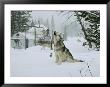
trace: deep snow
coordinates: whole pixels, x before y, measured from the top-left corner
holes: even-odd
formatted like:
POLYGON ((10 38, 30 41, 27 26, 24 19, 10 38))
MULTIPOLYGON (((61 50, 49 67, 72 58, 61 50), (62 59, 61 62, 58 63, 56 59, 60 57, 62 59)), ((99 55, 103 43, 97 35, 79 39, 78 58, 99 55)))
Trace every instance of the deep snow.
POLYGON ((94 77, 100 76, 100 51, 88 50, 88 48, 83 46, 82 45, 82 41, 78 41, 78 38, 68 38, 68 40, 66 41, 64 41, 65 46, 69 49, 75 59, 80 59, 86 61, 82 63, 75 62, 77 63, 71 63, 65 62, 60 65, 56 64, 54 61, 55 59, 54 52, 48 48, 44 48, 40 46, 36 46, 30 47, 25 50, 26 49, 15 49, 11 48, 11 76, 16 77, 77 77, 92 76, 96 76, 94 77), (52 57, 50 57, 50 53, 52 52, 53 53, 52 57))

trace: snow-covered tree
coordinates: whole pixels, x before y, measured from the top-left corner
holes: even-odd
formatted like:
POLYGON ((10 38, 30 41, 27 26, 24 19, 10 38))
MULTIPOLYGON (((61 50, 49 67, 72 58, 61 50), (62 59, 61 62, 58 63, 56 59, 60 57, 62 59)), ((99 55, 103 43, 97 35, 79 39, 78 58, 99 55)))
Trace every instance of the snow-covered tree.
POLYGON ((96 45, 95 46, 97 49, 98 51, 100 48, 100 27, 99 29, 100 25, 100 11, 73 11, 75 12, 75 16, 77 16, 78 21, 80 24, 82 28, 83 33, 84 31, 85 38, 87 41, 90 48, 92 48, 92 43, 96 45), (87 23, 88 26, 86 26, 87 23))
POLYGON ((27 27, 24 27, 28 25, 30 14, 31 11, 11 11, 11 35, 15 34, 15 33, 17 33, 17 32, 24 32, 26 28, 27 29, 27 27), (24 25, 25 25, 25 26, 24 25))
POLYGON ((84 44, 89 46, 90 48, 94 47, 92 46, 95 45, 95 48, 98 50, 100 50, 100 11, 96 10, 98 11, 65 11, 67 12, 62 11, 59 13, 65 16, 65 14, 67 18, 66 19, 65 23, 70 23, 68 21, 74 20, 71 18, 74 16, 76 16, 77 20, 77 23, 78 21, 81 27, 81 29, 83 33, 84 37, 87 42, 84 42, 84 44))

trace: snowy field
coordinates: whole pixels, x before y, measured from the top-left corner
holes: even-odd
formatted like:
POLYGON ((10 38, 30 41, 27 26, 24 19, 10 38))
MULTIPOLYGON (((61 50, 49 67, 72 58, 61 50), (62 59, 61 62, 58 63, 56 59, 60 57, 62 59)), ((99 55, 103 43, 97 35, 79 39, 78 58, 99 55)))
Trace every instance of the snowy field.
POLYGON ((100 51, 90 50, 89 51, 87 47, 82 46, 82 43, 75 38, 68 38, 68 40, 64 42, 65 46, 69 49, 75 59, 80 59, 86 61, 81 63, 75 62, 77 63, 71 63, 65 62, 60 65, 59 65, 55 63, 55 59, 54 52, 48 48, 44 48, 40 46, 36 46, 30 47, 25 50, 26 49, 15 49, 11 48, 11 76, 14 77, 99 77, 100 75, 100 51), (52 57, 50 57, 50 53, 52 52, 53 53, 52 57))

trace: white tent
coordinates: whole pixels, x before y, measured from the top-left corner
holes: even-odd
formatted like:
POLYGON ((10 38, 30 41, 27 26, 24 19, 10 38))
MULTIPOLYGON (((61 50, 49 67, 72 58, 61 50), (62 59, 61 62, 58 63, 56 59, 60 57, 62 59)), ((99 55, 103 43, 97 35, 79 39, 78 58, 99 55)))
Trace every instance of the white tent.
POLYGON ((23 33, 19 32, 15 34, 12 36, 12 39, 25 39, 25 37, 23 33))
POLYGON ((23 33, 19 32, 15 34, 11 37, 11 46, 14 48, 19 48, 20 49, 25 47, 25 37, 23 33))

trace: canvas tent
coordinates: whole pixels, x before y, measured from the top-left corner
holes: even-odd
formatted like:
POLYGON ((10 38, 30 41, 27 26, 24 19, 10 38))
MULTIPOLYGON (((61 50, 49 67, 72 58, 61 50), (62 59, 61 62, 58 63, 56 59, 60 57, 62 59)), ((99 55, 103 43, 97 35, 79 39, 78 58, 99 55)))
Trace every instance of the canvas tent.
POLYGON ((11 37, 11 46, 14 48, 20 49, 25 48, 25 36, 20 32, 15 34, 11 37))

